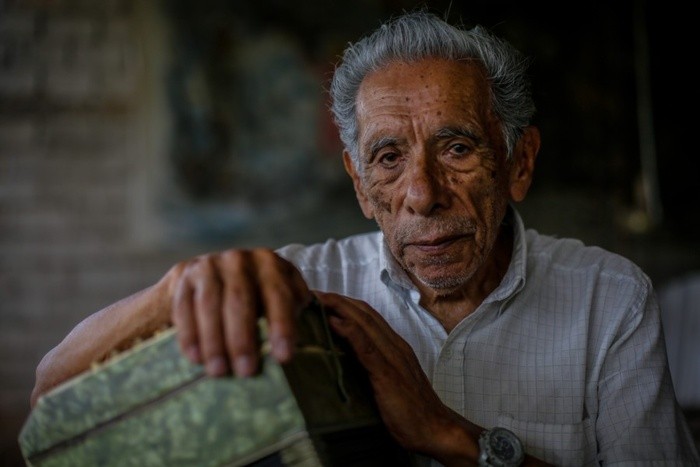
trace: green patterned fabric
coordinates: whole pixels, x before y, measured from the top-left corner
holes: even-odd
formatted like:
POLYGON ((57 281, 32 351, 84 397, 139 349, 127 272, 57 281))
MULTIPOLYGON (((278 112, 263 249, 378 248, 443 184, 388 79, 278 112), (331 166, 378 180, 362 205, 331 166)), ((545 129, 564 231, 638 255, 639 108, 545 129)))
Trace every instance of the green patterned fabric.
MULTIPOLYGON (((267 465, 319 466, 330 465, 405 465, 405 455, 393 442, 384 429, 373 402, 370 386, 363 370, 347 350, 334 343, 322 313, 316 308, 302 313, 300 346, 296 358, 289 364, 282 366, 265 356, 261 373, 253 378, 207 378, 201 365, 193 365, 180 354, 173 328, 161 333, 60 386, 41 398, 27 420, 20 434, 19 443, 27 464, 33 466, 208 466, 267 465)), ((265 341, 264 325, 260 336, 265 341)))

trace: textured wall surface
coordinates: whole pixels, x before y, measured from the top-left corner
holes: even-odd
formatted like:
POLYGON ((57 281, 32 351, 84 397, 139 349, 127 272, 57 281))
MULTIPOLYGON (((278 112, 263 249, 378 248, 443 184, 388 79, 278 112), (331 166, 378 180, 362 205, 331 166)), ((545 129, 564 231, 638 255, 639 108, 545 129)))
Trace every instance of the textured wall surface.
POLYGON ((128 148, 133 142, 137 70, 129 55, 134 49, 131 20, 124 8, 126 2, 110 2, 100 11, 79 5, 64 10, 60 1, 52 7, 8 7, 0 13, 0 44, 3 60, 0 82, 0 276, 0 455, 3 465, 20 465, 16 448, 17 430, 28 412, 28 395, 33 385, 33 369, 43 355, 85 315, 153 281, 171 261, 164 255, 134 248, 129 228, 129 188, 136 159, 128 148))

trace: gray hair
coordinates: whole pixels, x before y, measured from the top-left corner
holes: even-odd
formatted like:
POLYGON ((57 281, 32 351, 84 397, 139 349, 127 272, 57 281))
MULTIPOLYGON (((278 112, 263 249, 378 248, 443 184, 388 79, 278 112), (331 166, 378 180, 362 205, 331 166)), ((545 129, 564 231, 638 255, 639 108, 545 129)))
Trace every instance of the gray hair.
POLYGON ((363 79, 370 73, 394 61, 412 62, 427 58, 442 58, 450 60, 476 59, 483 64, 490 86, 493 109, 501 122, 509 159, 520 136, 534 114, 535 108, 526 72, 528 63, 521 53, 505 41, 479 26, 466 30, 452 26, 433 14, 423 11, 405 14, 387 22, 370 35, 347 47, 333 77, 330 88, 332 103, 331 108, 343 143, 350 154, 357 170, 361 172, 358 144, 358 124, 356 118, 356 98, 363 79))

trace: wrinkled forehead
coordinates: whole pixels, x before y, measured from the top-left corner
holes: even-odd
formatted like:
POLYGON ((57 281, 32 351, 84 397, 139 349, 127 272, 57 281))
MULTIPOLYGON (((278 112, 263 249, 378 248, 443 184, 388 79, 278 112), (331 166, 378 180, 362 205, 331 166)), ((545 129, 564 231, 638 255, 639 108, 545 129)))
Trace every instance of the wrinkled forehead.
POLYGON ((456 61, 429 58, 414 62, 394 61, 367 75, 360 86, 357 98, 357 108, 358 116, 366 114, 370 107, 381 105, 406 105, 408 110, 412 106, 419 110, 421 105, 448 106, 452 104, 461 106, 465 111, 481 111, 489 109, 490 97, 489 85, 483 66, 477 61, 456 61))
POLYGON ((416 62, 393 62, 377 70, 366 77, 360 88, 357 99, 358 142, 364 147, 371 138, 390 136, 384 134, 405 126, 407 130, 419 128, 425 132, 437 131, 441 128, 462 128, 485 136, 501 128, 491 109, 489 85, 482 67, 478 62, 460 62, 441 59, 427 59, 416 62))

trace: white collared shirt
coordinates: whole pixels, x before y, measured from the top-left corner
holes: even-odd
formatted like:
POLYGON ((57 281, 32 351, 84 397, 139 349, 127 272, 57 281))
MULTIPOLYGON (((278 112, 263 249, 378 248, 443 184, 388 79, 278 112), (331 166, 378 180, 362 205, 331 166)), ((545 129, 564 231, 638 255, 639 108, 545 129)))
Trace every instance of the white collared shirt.
POLYGON ((380 231, 309 246, 290 245, 277 251, 299 268, 310 288, 347 295, 370 303, 410 345, 439 397, 448 406, 481 427, 503 426, 517 433, 528 453, 557 465, 667 465, 699 465, 696 448, 673 394, 656 298, 648 277, 628 259, 596 247, 586 247, 579 240, 553 238, 525 228, 519 215, 511 207, 508 218, 514 229, 514 247, 511 262, 501 283, 474 312, 461 321, 449 334, 429 312, 419 305, 419 292, 391 255, 380 231))

